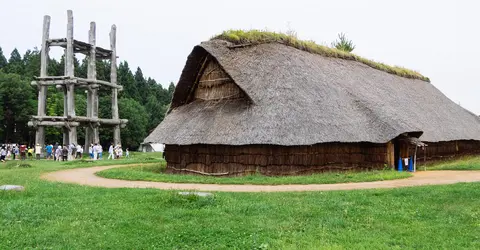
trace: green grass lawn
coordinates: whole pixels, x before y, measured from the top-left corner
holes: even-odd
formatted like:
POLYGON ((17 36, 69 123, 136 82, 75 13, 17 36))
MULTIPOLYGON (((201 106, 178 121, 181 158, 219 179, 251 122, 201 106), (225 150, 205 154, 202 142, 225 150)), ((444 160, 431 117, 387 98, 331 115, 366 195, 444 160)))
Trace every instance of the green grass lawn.
MULTIPOLYGON (((426 167, 427 170, 480 170, 480 157, 478 156, 466 156, 462 158, 455 160, 449 160, 432 164, 428 164, 426 167)), ((420 166, 418 170, 424 170, 424 166, 420 166)))
POLYGON ((406 172, 399 172, 390 170, 361 172, 332 172, 302 176, 281 176, 275 177, 259 175, 255 175, 235 177, 219 177, 191 175, 169 174, 165 174, 165 162, 148 166, 137 166, 118 168, 105 170, 97 173, 97 175, 106 178, 132 180, 138 180, 164 182, 183 183, 197 183, 220 184, 247 184, 270 185, 301 184, 328 184, 337 183, 360 182, 366 182, 397 179, 410 177, 413 174, 406 172))
MULTIPOLYGON (((480 249, 480 183, 475 183, 376 190, 279 193, 214 193, 214 197, 208 198, 186 197, 177 195, 175 191, 148 189, 107 189, 43 181, 38 178, 44 172, 77 167, 84 167, 86 162, 79 165, 42 161, 31 161, 32 168, 6 168, 6 164, 0 165, 0 184, 17 184, 26 186, 25 192, 0 192, 0 249, 229 249, 480 249)), ((147 162, 139 157, 128 162, 147 162)), ((94 165, 111 164, 107 161, 99 161, 94 165)))

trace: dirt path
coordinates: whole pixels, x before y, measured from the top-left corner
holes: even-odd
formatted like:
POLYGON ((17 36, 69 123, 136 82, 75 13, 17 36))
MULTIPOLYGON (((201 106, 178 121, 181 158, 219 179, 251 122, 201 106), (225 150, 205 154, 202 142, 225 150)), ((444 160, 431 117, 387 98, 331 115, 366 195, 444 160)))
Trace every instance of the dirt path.
POLYGON ((302 191, 318 191, 343 190, 389 188, 430 185, 434 185, 451 184, 463 182, 480 182, 480 171, 430 171, 414 173, 414 176, 407 179, 384 181, 336 184, 280 185, 238 185, 216 184, 201 184, 171 183, 140 181, 132 181, 113 179, 108 179, 96 176, 94 173, 108 169, 122 167, 131 166, 133 165, 113 165, 111 166, 94 167, 71 169, 48 173, 41 176, 42 179, 59 182, 80 184, 81 185, 110 188, 152 188, 168 190, 186 190, 209 191, 242 192, 279 192, 302 191))

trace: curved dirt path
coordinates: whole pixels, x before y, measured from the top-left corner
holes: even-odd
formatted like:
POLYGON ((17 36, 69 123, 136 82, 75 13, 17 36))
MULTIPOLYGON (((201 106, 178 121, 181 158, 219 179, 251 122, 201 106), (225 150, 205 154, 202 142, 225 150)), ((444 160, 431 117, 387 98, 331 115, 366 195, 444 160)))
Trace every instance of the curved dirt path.
POLYGON ((310 184, 304 185, 300 184, 284 185, 256 185, 202 184, 172 183, 141 181, 133 181, 113 179, 108 179, 96 176, 95 173, 104 170, 114 168, 131 166, 133 165, 112 165, 110 166, 93 167, 64 170, 43 174, 41 178, 47 180, 57 182, 71 183, 89 186, 111 188, 153 188, 167 190, 186 190, 209 191, 238 192, 281 192, 304 191, 319 191, 342 190, 369 189, 406 187, 415 186, 452 184, 463 182, 480 182, 480 171, 430 171, 416 172, 412 178, 384 181, 351 183, 331 184, 310 184))

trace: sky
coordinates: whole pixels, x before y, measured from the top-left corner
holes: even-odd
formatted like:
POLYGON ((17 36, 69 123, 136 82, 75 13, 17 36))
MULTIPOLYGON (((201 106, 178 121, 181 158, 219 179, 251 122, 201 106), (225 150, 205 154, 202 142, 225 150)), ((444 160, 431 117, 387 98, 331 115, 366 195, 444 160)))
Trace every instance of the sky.
MULTIPOLYGON (((196 44, 228 29, 265 29, 284 32, 294 30, 300 39, 313 40, 320 44, 330 44, 341 31, 356 44, 354 53, 370 59, 415 70, 430 78, 433 85, 455 102, 476 114, 480 114, 480 51, 475 47, 480 45, 480 16, 478 12, 480 5, 477 1, 457 0, 448 1, 438 0, 405 0, 401 1, 373 0, 356 1, 290 0, 252 0, 232 1, 210 0, 196 1, 192 0, 156 1, 80 0, 76 1, 60 0, 0 0, 0 44, 6 56, 16 47, 22 53, 36 46, 40 48, 43 15, 51 16, 50 38, 66 37, 67 9, 73 10, 75 39, 88 41, 89 22, 95 21, 97 25, 97 46, 109 48, 109 33, 112 23, 117 25, 117 54, 120 60, 127 60, 133 72, 139 65, 145 76, 149 76, 166 86, 171 82, 177 82, 188 55, 196 44)), ((51 49, 54 55, 61 55, 62 49, 51 49)))

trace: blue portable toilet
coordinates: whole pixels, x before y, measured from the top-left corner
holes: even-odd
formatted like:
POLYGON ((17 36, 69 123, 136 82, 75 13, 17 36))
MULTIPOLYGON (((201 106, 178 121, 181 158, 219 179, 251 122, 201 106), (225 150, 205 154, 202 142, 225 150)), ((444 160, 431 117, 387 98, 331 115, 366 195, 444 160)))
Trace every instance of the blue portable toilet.
POLYGON ((413 172, 414 171, 413 166, 413 157, 410 157, 409 161, 408 170, 408 171, 413 172))
POLYGON ((398 171, 401 172, 403 171, 403 162, 401 161, 403 161, 401 157, 399 157, 398 166, 398 171))

